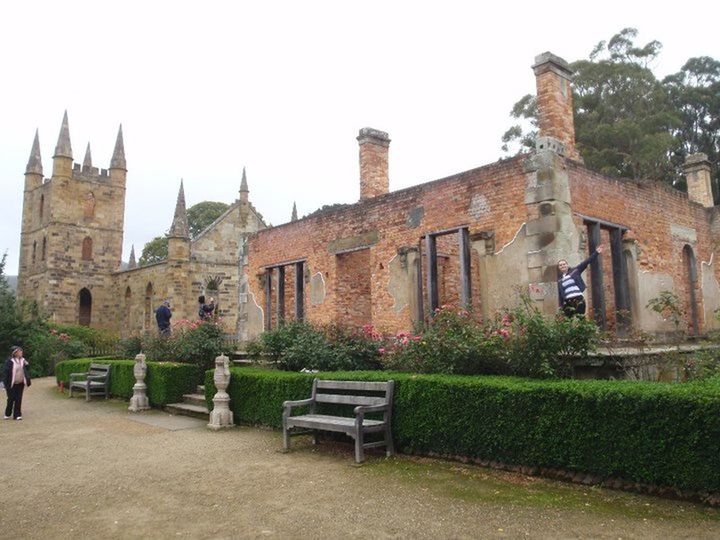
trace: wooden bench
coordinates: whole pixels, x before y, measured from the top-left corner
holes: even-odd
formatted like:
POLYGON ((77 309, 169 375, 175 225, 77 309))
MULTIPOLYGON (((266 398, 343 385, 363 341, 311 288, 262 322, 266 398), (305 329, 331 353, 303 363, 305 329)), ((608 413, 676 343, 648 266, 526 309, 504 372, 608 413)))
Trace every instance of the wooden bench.
POLYGON ((111 366, 106 364, 97 364, 91 363, 89 371, 82 373, 71 373, 69 376, 69 397, 72 397, 73 388, 81 389, 86 392, 86 401, 90 401, 91 395, 105 395, 106 400, 109 396, 109 387, 111 366))
POLYGON ((381 382, 338 381, 314 379, 312 387, 312 394, 309 399, 294 401, 284 401, 283 406, 283 437, 284 451, 290 451, 290 436, 305 434, 313 434, 313 444, 317 444, 317 430, 339 432, 343 433, 355 439, 355 459, 358 464, 364 461, 364 449, 385 446, 388 457, 394 454, 391 426, 394 381, 381 382), (354 417, 333 416, 316 413, 316 407, 319 403, 339 405, 354 405, 354 417), (365 434, 383 433, 384 437, 381 441, 364 443, 365 434), (309 414, 291 416, 292 408, 309 406, 309 414), (383 420, 365 419, 366 414, 383 412, 383 420), (360 395, 361 392, 367 394, 372 392, 376 395, 360 395), (298 428, 302 431, 292 431, 298 428))

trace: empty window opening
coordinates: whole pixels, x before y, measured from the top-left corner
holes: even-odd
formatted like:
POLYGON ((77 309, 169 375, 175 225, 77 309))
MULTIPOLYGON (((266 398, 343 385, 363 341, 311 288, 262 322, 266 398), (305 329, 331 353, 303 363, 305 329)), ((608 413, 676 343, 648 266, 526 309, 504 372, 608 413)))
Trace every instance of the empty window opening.
POLYGON ((305 317, 305 261, 299 260, 266 267, 262 278, 265 295, 265 313, 264 328, 268 330, 275 328, 289 320, 303 321, 305 317))
POLYGON ((43 239, 41 251, 41 260, 43 261, 47 260, 46 259, 47 237, 43 237, 43 239))
POLYGON ((78 321, 80 325, 84 326, 88 326, 91 324, 92 308, 92 296, 90 292, 87 288, 82 288, 79 293, 79 316, 78 321))
POLYGON ((597 258, 590 266, 590 293, 593 318, 599 327, 603 329, 614 326, 616 332, 622 333, 628 330, 632 321, 628 267, 623 248, 622 239, 628 228, 624 226, 588 217, 582 216, 587 229, 588 245, 588 254, 593 253, 599 245, 610 246, 611 264, 611 272, 606 274, 603 270, 604 261, 602 256, 597 258))
POLYGON ((144 303, 144 307, 143 330, 146 332, 150 331, 153 311, 153 302, 154 290, 151 282, 147 284, 145 291, 144 303))
POLYGON ((423 273, 425 277, 424 290, 428 312, 432 313, 440 307, 446 305, 471 309, 473 304, 472 296, 472 260, 470 254, 470 244, 469 231, 467 227, 454 229, 426 234, 423 243, 423 273))

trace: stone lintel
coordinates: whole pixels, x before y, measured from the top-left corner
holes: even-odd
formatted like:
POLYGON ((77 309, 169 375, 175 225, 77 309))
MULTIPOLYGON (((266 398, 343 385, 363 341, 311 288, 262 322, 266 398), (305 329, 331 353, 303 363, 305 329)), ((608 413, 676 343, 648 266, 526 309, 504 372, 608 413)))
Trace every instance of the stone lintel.
POLYGON ((379 238, 379 234, 377 230, 354 236, 335 240, 328 243, 327 249, 330 254, 336 254, 358 249, 367 248, 377 243, 379 238))

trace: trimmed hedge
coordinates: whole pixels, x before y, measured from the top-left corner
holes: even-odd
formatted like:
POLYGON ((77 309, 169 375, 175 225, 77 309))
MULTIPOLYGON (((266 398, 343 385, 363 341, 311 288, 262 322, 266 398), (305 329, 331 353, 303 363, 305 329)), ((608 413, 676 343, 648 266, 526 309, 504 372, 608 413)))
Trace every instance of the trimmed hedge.
MULTIPOLYGON (((393 433, 397 447, 404 452, 468 457, 512 464, 575 470, 603 477, 617 477, 636 482, 673 486, 684 489, 720 492, 720 377, 704 382, 680 384, 647 383, 631 381, 532 380, 507 377, 421 375, 385 372, 342 372, 306 374, 231 367, 232 378, 228 390, 236 422, 281 427, 282 401, 309 397, 313 377, 346 380, 396 380, 393 433)), ((211 370, 206 375, 206 398, 211 407, 214 390, 211 370)))
MULTIPOLYGON (((148 397, 152 406, 160 406, 181 401, 183 394, 187 394, 194 389, 197 373, 197 367, 191 364, 164 362, 147 362, 147 375, 145 380, 148 397)), ((110 387, 110 393, 114 396, 130 399, 133 393, 132 387, 136 383, 133 371, 135 360, 120 360, 109 358, 86 358, 58 362, 55 371, 58 384, 62 381, 67 388, 70 373, 87 372, 91 363, 111 364, 110 387)))

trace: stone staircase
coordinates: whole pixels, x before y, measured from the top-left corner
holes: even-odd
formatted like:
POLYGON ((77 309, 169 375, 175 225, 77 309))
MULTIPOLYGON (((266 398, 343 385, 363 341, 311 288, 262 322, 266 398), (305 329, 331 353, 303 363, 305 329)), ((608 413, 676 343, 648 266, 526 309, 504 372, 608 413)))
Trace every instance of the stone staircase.
POLYGON ((196 387, 196 392, 192 394, 187 394, 183 395, 183 401, 179 403, 169 404, 165 405, 164 410, 169 413, 175 415, 180 415, 189 416, 206 420, 209 420, 209 411, 206 406, 205 397, 205 389, 204 384, 196 387))

